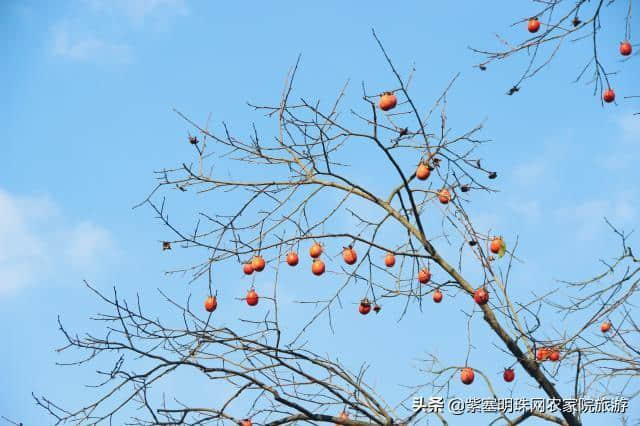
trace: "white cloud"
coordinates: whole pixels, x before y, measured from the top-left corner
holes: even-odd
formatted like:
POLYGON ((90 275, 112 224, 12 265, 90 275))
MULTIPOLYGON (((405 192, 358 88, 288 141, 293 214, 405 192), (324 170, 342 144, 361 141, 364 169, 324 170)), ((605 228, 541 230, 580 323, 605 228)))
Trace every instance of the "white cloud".
POLYGON ((45 199, 14 198, 0 189, 0 293, 7 290, 13 290, 22 286, 33 279, 35 271, 43 270, 48 261, 45 243, 33 233, 30 224, 36 225, 39 221, 55 215, 55 210, 50 202, 45 199))
POLYGON ((114 241, 108 231, 90 222, 82 222, 78 224, 67 224, 57 206, 48 197, 23 197, 12 195, 0 188, 0 295, 51 280, 64 271, 71 271, 77 273, 88 273, 111 261, 116 252, 114 241))
POLYGON ((121 40, 130 31, 132 26, 150 28, 157 31, 165 31, 170 27, 170 23, 173 17, 189 15, 185 0, 84 0, 79 7, 52 27, 52 52, 56 56, 78 61, 91 61, 105 63, 116 63, 120 64, 132 62, 133 50, 128 43, 111 41, 115 34, 121 40))
POLYGON ((54 55, 81 61, 88 60, 92 60, 122 63, 126 63, 130 62, 132 57, 131 48, 125 44, 110 43, 91 36, 83 37, 73 36, 68 30, 61 26, 57 26, 53 32, 53 51, 54 55))
POLYGON ((104 251, 110 251, 114 244, 108 231, 90 222, 82 222, 71 230, 68 242, 67 254, 72 264, 79 268, 86 268, 91 266, 94 261, 102 255, 104 251))

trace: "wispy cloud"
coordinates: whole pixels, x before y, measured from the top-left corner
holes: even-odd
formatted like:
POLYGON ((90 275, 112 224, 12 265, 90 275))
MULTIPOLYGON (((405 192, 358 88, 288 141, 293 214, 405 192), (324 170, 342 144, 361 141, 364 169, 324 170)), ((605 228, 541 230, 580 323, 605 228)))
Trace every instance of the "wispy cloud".
POLYGON ((134 54, 129 35, 134 26, 138 31, 142 26, 146 30, 164 31, 168 29, 173 18, 177 16, 184 16, 189 14, 185 0, 84 0, 64 19, 55 24, 52 28, 52 53, 58 57, 76 61, 88 61, 113 64, 126 64, 132 62, 134 54))
POLYGON ((132 55, 131 49, 128 45, 124 44, 111 43, 94 37, 89 35, 84 37, 73 34, 61 25, 53 29, 53 51, 54 55, 74 60, 85 61, 89 60, 94 61, 106 62, 127 63, 131 61, 132 55))
POLYGON ((557 208, 554 213, 555 220, 562 225, 575 229, 575 236, 580 240, 590 240, 595 238, 606 230, 604 223, 605 217, 611 221, 614 225, 623 227, 635 223, 637 218, 638 205, 634 196, 633 191, 621 191, 620 193, 612 194, 608 194, 603 198, 585 200, 569 205, 557 208))
POLYGON ((114 245, 111 235, 108 231, 90 222, 81 222, 70 231, 68 241, 66 253, 72 265, 82 269, 91 267, 96 260, 106 251, 110 251, 114 245))
POLYGON ((14 290, 31 281, 36 271, 43 271, 49 262, 45 244, 34 232, 31 225, 36 225, 41 221, 56 214, 55 208, 48 200, 44 199, 15 198, 0 189, 0 294, 5 291, 14 290))
POLYGON ((592 240, 607 230, 604 221, 605 216, 617 226, 632 224, 637 218, 640 207, 635 189, 627 182, 616 178, 619 173, 606 174, 607 170, 614 169, 619 172, 623 168, 633 166, 633 161, 640 153, 637 142, 640 138, 640 119, 630 114, 619 117, 611 127, 612 137, 603 144, 603 155, 588 166, 593 168, 593 173, 606 173, 602 178, 590 181, 589 185, 594 185, 593 190, 585 194, 582 187, 576 192, 568 190, 565 179, 568 171, 582 167, 579 153, 574 154, 568 151, 573 145, 569 143, 548 143, 542 146, 539 155, 515 166, 510 179, 513 186, 510 190, 508 204, 510 211, 522 219, 534 224, 544 220, 552 220, 554 224, 566 229, 575 229, 576 238, 580 240, 592 240))
POLYGON ((90 222, 82 222, 70 225, 66 222, 59 208, 48 197, 24 197, 13 195, 0 188, 0 296, 30 286, 45 282, 66 271, 78 273, 92 272, 112 261, 117 251, 113 239, 107 230, 90 222))

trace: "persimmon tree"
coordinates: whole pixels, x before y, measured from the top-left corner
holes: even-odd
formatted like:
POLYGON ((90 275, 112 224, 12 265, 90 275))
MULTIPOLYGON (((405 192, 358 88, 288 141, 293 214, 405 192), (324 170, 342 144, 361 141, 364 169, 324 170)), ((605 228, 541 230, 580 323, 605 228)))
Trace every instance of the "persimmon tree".
MULTIPOLYGON (((432 357, 423 370, 423 378, 400 397, 379 395, 365 366, 346 366, 334 356, 323 355, 302 337, 320 322, 333 328, 332 313, 341 308, 346 289, 357 288, 362 297, 355 301, 362 315, 397 310, 399 316, 424 304, 453 299, 467 307, 467 322, 483 322, 495 341, 497 349, 509 354, 518 373, 515 380, 525 380, 550 399, 611 396, 636 397, 640 364, 639 329, 634 313, 640 274, 637 260, 623 232, 612 228, 621 240, 621 254, 594 279, 563 284, 568 296, 532 293, 531 300, 513 300, 510 278, 518 242, 499 238, 496 231, 477 228, 468 210, 476 195, 494 195, 497 172, 480 157, 483 145, 482 124, 455 132, 447 114, 448 95, 455 77, 428 109, 421 108, 410 91, 413 71, 406 76, 396 67, 374 31, 374 37, 396 83, 395 87, 371 89, 362 83, 360 105, 344 105, 346 84, 329 106, 296 94, 294 84, 298 63, 289 73, 279 102, 274 106, 249 104, 273 125, 266 135, 253 126, 247 139, 236 135, 225 122, 217 132, 177 111, 188 127, 195 159, 157 172, 158 185, 141 204, 149 206, 175 238, 163 242, 162 249, 196 249, 207 254, 198 263, 170 274, 189 274, 191 283, 208 287, 207 293, 225 303, 218 290, 222 288, 251 305, 269 306, 262 320, 243 320, 241 330, 217 326, 216 317, 226 314, 212 299, 179 301, 166 296, 169 311, 161 319, 143 307, 143 297, 129 303, 117 294, 105 294, 86 283, 110 311, 94 318, 106 327, 105 336, 76 335, 59 324, 67 343, 60 351, 78 350, 83 354, 73 365, 111 359, 112 369, 99 372, 102 397, 78 408, 63 408, 51 397, 33 396, 59 423, 90 424, 113 421, 127 406, 136 408, 128 424, 208 424, 228 421, 247 426, 255 423, 273 426, 297 422, 348 424, 407 424, 433 418, 447 425, 447 413, 413 410, 412 399, 426 388, 450 393, 452 381, 481 384, 495 399, 499 397, 488 374, 467 355, 465 361, 432 357), (319 299, 301 301, 317 308, 299 323, 283 325, 278 317, 280 270, 293 267, 306 276, 329 274, 338 286, 319 299), (220 406, 203 407, 178 399, 169 400, 154 393, 154 385, 188 370, 199 374, 225 396, 220 406), (163 191, 189 196, 194 194, 214 200, 206 211, 199 211, 193 228, 185 228, 171 221, 163 191), (350 169, 345 152, 355 145, 377 159, 391 189, 384 192, 368 185, 350 169), (267 274, 273 285, 248 296, 235 284, 224 284, 219 278, 220 267, 231 264, 245 275, 267 274), (543 308, 574 318, 570 328, 549 336, 541 331, 543 308), (331 231, 347 216, 358 222, 349 231, 331 231), (556 386, 559 379, 575 383, 572 394, 562 395, 556 386), (561 377, 555 360, 575 367, 569 377, 561 377), (594 341, 592 332, 610 320, 612 328, 594 341), (297 328, 286 341, 284 328, 297 328)), ((493 422, 512 425, 534 418, 565 425, 582 425, 580 409, 564 410, 556 415, 531 409, 517 416, 501 411, 493 422)))
MULTIPOLYGON (((535 76, 542 70, 546 68, 563 49, 580 49, 585 52, 583 63, 576 68, 575 82, 585 80, 587 84, 593 85, 594 94, 599 93, 603 102, 613 102, 615 98, 614 83, 611 78, 619 72, 608 59, 602 59, 603 51, 616 52, 625 66, 632 58, 632 24, 633 0, 628 0, 532 0, 532 15, 521 17, 512 24, 519 34, 506 36, 495 34, 500 47, 492 49, 480 48, 475 46, 470 48, 483 58, 476 66, 484 72, 491 63, 522 55, 527 56, 526 66, 506 94, 512 95, 519 91, 526 80, 535 76), (613 46, 604 44, 598 39, 604 33, 618 34, 621 44, 613 46), (615 20, 615 25, 603 25, 608 19, 615 20), (607 11, 614 18, 602 17, 607 11)), ((623 98, 638 98, 637 94, 625 94, 623 98)))

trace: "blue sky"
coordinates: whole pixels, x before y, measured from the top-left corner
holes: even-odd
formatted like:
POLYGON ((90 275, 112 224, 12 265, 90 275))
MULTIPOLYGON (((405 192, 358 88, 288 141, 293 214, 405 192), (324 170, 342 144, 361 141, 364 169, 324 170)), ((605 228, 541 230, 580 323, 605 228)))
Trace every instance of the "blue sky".
MULTIPOLYGON (((215 2, 168 0, 74 0, 58 4, 24 0, 1 2, 0 13, 4 67, 0 67, 0 168, 0 328, 5 343, 0 358, 0 414, 30 424, 45 424, 42 413, 34 405, 29 392, 52 394, 69 403, 85 396, 84 384, 95 380, 87 370, 56 367, 63 358, 53 350, 63 343, 55 322, 58 314, 76 331, 93 327, 85 319, 99 307, 81 283, 84 278, 106 291, 115 285, 126 296, 139 292, 160 314, 171 315, 157 295, 157 287, 183 300, 190 291, 199 300, 206 292, 202 282, 187 286, 185 277, 165 276, 163 271, 197 262, 202 254, 187 250, 162 253, 157 242, 171 237, 148 208, 130 209, 154 187, 153 170, 190 160, 186 123, 171 110, 175 107, 197 121, 226 122, 246 136, 251 122, 260 118, 245 103, 277 103, 287 69, 303 54, 296 86, 298 95, 330 102, 347 79, 351 79, 349 102, 358 103, 361 80, 373 91, 396 85, 369 32, 374 27, 402 73, 415 64, 414 98, 427 107, 458 71, 462 72, 449 97, 450 125, 463 130, 487 119, 482 135, 494 141, 483 149, 483 155, 498 172, 500 194, 480 197, 472 209, 477 225, 498 230, 509 239, 521 238, 520 257, 526 261, 514 271, 520 292, 556 286, 554 279, 579 279, 599 270, 596 260, 616 254, 617 242, 604 225, 603 216, 628 231, 638 222, 640 174, 635 166, 640 135, 639 103, 621 97, 639 94, 637 55, 621 64, 616 49, 623 35, 621 10, 606 10, 603 18, 602 59, 608 68, 620 72, 612 78, 620 103, 603 108, 590 86, 572 83, 591 47, 586 43, 565 46, 557 60, 513 97, 503 95, 526 65, 524 56, 491 66, 483 73, 471 67, 479 60, 466 46, 495 47, 495 33, 525 37, 508 24, 535 11, 529 1, 515 1, 500 7, 467 3, 463 9, 444 2, 324 2, 309 6, 303 2, 215 2)), ((390 304, 387 322, 352 321, 355 305, 348 305, 335 318, 344 324, 334 335, 314 334, 314 344, 333 355, 342 344, 341 360, 354 369, 364 360, 371 362, 373 378, 391 402, 401 393, 397 384, 413 380, 422 355, 435 350, 452 365, 462 363, 460 347, 466 348, 462 313, 444 302, 423 312, 414 311, 399 324, 390 304)), ((494 354, 484 324, 478 320, 474 362, 497 375, 509 361, 494 354)), ((364 182, 374 185, 383 178, 366 166, 369 153, 363 150, 358 167, 364 182)), ((239 296, 232 285, 247 286, 239 274, 228 272, 220 277, 230 298, 239 296)), ((305 291, 292 274, 283 298, 294 301, 305 291)), ((225 321, 232 326, 244 311, 240 302, 231 302, 225 321)), ((191 218, 187 205, 173 204, 175 217, 191 218)), ((530 387, 523 379, 513 388, 514 395, 528 394, 530 387)), ((481 386, 459 390, 466 396, 485 396, 481 386)), ((549 311, 549 329, 566 325, 549 311)), ((306 313, 291 307, 290 319, 306 313)), ((640 417, 637 401, 632 407, 632 418, 640 417)), ((455 424, 475 424, 471 416, 455 424)))

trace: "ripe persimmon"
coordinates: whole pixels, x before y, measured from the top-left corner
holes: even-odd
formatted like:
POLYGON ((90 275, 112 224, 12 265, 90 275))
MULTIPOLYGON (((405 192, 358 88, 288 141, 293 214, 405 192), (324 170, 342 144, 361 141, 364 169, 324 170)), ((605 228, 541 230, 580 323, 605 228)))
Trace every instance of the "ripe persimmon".
POLYGON ((343 255, 343 260, 349 265, 353 265, 357 260, 357 254, 355 250, 354 250, 352 246, 348 246, 343 248, 342 257, 343 255))
POLYGON ((497 254, 499 253, 503 243, 503 241, 501 237, 496 237, 491 241, 490 245, 490 249, 492 253, 497 254))
POLYGON ((255 271, 261 272, 260 271, 264 270, 266 264, 264 259, 261 255, 257 255, 252 258, 251 265, 255 271))
POLYGON ((299 260, 298 254, 294 252, 289 252, 286 256, 286 260, 288 265, 291 266, 295 266, 298 264, 299 260))
POLYGON ((313 258, 317 258, 322 254, 323 250, 322 246, 318 243, 316 241, 310 248, 309 252, 311 257, 313 258))
POLYGON ((503 377, 506 382, 511 382, 513 381, 515 377, 515 373, 513 369, 509 368, 504 370, 503 377))
POLYGON ((421 284, 425 284, 429 282, 431 277, 431 274, 429 270, 430 269, 424 268, 419 271, 418 276, 418 280, 421 284))
POLYGON ((206 311, 211 312, 215 311, 217 307, 217 300, 215 296, 210 296, 205 300, 204 304, 205 308, 206 311))
POLYGON ((451 196, 449 191, 446 189, 441 189, 438 193, 438 198, 441 204, 446 204, 451 200, 451 196))
POLYGON ((619 50, 622 56, 629 56, 632 52, 632 46, 630 42, 625 40, 626 41, 621 42, 620 45, 619 50))
POLYGON ((247 292, 246 299, 246 303, 250 306, 254 306, 258 305, 259 297, 257 293, 254 289, 252 289, 247 292))
POLYGON ((603 98, 604 102, 609 103, 613 102, 615 99, 615 93, 613 89, 609 88, 603 92, 603 98))
POLYGON ((489 293, 485 288, 481 287, 475 291, 473 297, 475 302, 480 305, 483 305, 487 303, 489 299, 489 293))
POLYGON ((546 348, 542 347, 544 348, 540 348, 537 350, 536 357, 538 361, 545 361, 549 356, 551 352, 550 349, 546 348))
POLYGON ((420 180, 425 180, 429 177, 430 173, 430 170, 427 164, 421 162, 418 166, 416 170, 416 177, 420 180))
POLYGON ((381 110, 386 111, 393 109, 397 104, 397 99, 395 95, 391 92, 386 92, 381 95, 379 102, 379 106, 381 110))
POLYGON ((245 263, 243 266, 243 272, 247 275, 251 275, 254 271, 254 266, 253 268, 252 262, 248 262, 250 263, 245 263))
POLYGON ((471 384, 474 380, 474 376, 475 376, 473 369, 469 368, 470 367, 466 367, 461 370, 461 374, 460 377, 463 384, 467 385, 471 384))
POLYGON ((317 276, 318 276, 322 275, 325 271, 325 265, 323 261, 319 259, 315 259, 312 264, 312 273, 317 276))
POLYGON ((388 267, 393 267, 395 264, 395 257, 393 253, 387 253, 387 255, 385 257, 385 265, 388 267))
POLYGON ((363 298, 360 303, 359 306, 359 312, 363 315, 367 315, 371 310, 371 305, 370 301, 366 298, 363 298))
POLYGON ((535 33, 539 30, 540 26, 540 23, 537 17, 533 17, 535 18, 530 18, 528 21, 527 27, 529 32, 531 33, 535 33))

